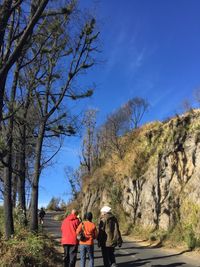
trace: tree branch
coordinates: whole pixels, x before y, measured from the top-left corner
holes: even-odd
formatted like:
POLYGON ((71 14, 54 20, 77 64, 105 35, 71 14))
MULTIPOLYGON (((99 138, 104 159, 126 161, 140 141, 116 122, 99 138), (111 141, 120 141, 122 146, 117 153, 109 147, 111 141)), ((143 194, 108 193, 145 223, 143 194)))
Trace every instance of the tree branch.
POLYGON ((9 59, 5 64, 0 72, 0 77, 6 74, 19 57, 24 46, 25 45, 28 38, 32 33, 34 27, 38 21, 45 8, 49 1, 50 0, 42 0, 42 1, 34 15, 29 23, 26 28, 18 44, 15 48, 12 54, 9 59))

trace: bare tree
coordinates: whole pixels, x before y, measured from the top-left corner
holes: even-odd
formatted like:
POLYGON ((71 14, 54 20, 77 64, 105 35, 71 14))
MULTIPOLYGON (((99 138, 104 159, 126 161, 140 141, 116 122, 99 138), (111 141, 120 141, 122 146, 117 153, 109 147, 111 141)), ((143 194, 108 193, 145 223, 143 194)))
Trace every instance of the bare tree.
POLYGON ((198 104, 199 106, 200 102, 200 88, 196 89, 194 92, 194 96, 195 100, 198 104))
POLYGON ((122 143, 120 137, 122 136, 129 131, 129 118, 122 108, 119 108, 119 109, 110 115, 108 116, 106 121, 102 126, 100 130, 100 137, 101 141, 102 149, 104 153, 109 154, 113 152, 117 153, 121 159, 123 158, 125 150, 124 151, 125 147, 122 143))
POLYGON ((85 126, 85 134, 83 139, 82 148, 82 152, 81 156, 82 156, 81 162, 81 166, 85 168, 87 173, 91 173, 94 162, 95 136, 96 120, 96 116, 97 110, 93 109, 91 109, 86 111, 83 121, 83 125, 85 126))
POLYGON ((81 173, 80 169, 74 170, 71 166, 70 168, 69 166, 65 168, 65 172, 67 179, 68 180, 71 187, 72 195, 74 200, 77 199, 78 193, 80 192, 81 188, 81 173))
POLYGON ((131 128, 135 129, 138 128, 139 124, 141 121, 143 117, 149 106, 148 102, 145 99, 137 97, 133 97, 135 98, 130 99, 123 107, 124 112, 129 116, 130 120, 131 128))
POLYGON ((186 112, 192 109, 192 106, 189 100, 188 99, 184 99, 186 100, 183 100, 182 105, 182 109, 183 107, 184 112, 186 112))

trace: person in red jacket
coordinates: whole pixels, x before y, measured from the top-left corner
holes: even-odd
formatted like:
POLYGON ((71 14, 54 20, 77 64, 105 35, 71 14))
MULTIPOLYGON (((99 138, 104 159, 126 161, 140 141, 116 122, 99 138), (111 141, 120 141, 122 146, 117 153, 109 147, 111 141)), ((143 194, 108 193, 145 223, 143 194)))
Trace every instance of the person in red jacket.
POLYGON ((77 256, 78 246, 78 242, 76 234, 76 230, 78 226, 80 223, 80 221, 77 216, 78 212, 74 209, 73 209, 70 215, 67 216, 63 221, 61 227, 62 237, 61 242, 64 248, 64 267, 75 267, 77 256))

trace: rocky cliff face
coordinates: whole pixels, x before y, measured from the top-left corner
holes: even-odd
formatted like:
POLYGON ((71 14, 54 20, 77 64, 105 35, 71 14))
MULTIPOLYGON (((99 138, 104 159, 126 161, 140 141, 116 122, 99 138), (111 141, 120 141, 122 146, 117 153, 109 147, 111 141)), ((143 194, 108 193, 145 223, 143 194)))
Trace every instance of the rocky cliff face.
POLYGON ((90 181, 85 184, 83 191, 83 211, 98 209, 104 204, 109 204, 115 207, 121 207, 133 224, 139 224, 145 227, 168 229, 173 226, 179 221, 184 221, 185 224, 194 223, 196 231, 200 230, 199 220, 197 219, 200 215, 200 111, 196 110, 181 116, 178 116, 166 122, 161 123, 157 122, 143 126, 142 128, 126 136, 126 142, 123 143, 126 148, 126 153, 123 159, 118 159, 114 154, 107 160, 105 165, 95 171, 90 181))

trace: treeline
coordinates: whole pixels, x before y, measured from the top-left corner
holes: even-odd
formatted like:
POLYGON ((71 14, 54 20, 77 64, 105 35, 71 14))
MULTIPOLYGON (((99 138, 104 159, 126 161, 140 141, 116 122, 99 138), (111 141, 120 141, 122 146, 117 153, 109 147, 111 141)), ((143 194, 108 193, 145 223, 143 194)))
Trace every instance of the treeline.
POLYGON ((77 120, 78 115, 70 112, 70 102, 92 96, 93 89, 88 88, 81 89, 78 83, 78 77, 83 74, 95 64, 95 60, 98 49, 98 37, 99 33, 95 28, 95 19, 87 14, 82 14, 75 1, 26 0, 3 0, 0 6, 0 129, 1 133, 0 144, 0 189, 4 204, 5 239, 9 239, 14 233, 13 210, 17 202, 28 221, 32 231, 37 231, 38 227, 37 213, 38 209, 38 192, 40 177, 42 170, 51 160, 58 151, 62 142, 62 136, 70 136, 76 134, 78 125, 77 120))

